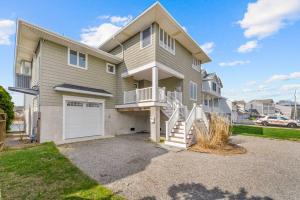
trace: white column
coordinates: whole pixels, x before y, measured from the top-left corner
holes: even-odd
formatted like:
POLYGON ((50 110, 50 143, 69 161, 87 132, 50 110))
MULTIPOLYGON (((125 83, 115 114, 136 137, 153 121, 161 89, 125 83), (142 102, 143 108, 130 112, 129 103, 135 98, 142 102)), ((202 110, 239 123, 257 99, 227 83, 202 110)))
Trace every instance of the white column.
POLYGON ((152 67, 152 97, 153 101, 158 101, 158 70, 157 66, 153 66, 155 67, 152 67))
POLYGON ((160 140, 160 107, 150 107, 150 137, 153 142, 159 142, 160 140))

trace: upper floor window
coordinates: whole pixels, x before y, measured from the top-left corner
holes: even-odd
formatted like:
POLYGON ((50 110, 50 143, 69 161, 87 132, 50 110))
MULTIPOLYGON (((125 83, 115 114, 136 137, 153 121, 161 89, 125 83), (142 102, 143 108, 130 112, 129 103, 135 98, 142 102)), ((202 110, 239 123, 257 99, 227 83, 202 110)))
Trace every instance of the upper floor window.
POLYGON ((115 74, 115 65, 108 63, 106 65, 106 72, 111 74, 115 74))
POLYGON ((193 69, 194 69, 200 72, 201 70, 201 60, 199 60, 193 57, 193 61, 192 65, 193 69))
POLYGON ((217 86, 215 82, 213 82, 212 85, 212 90, 216 92, 217 90, 217 86))
POLYGON ((218 87, 218 93, 221 94, 221 89, 222 88, 218 87))
POLYGON ((197 84, 191 81, 190 82, 190 99, 193 100, 197 101, 197 84))
POLYGON ((160 28, 159 29, 159 45, 163 48, 170 52, 171 53, 175 55, 175 39, 170 36, 167 32, 160 28))
POLYGON ((141 44, 140 43, 141 48, 144 48, 150 46, 152 42, 152 35, 151 37, 152 33, 152 26, 149 27, 145 29, 146 30, 141 31, 140 36, 140 42, 141 44))
POLYGON ((84 69, 87 69, 87 54, 81 53, 77 51, 70 49, 68 49, 68 64, 72 66, 84 69))

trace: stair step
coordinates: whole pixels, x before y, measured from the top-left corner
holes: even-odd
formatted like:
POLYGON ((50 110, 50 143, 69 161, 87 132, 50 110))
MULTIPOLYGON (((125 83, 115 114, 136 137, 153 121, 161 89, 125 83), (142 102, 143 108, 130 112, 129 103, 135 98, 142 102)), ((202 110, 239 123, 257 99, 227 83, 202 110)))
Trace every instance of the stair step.
POLYGON ((184 143, 184 138, 180 138, 171 136, 169 137, 169 141, 175 142, 184 143))
POLYGON ((171 131, 171 133, 179 133, 183 134, 185 131, 183 129, 179 129, 173 128, 171 131))
POLYGON ((169 141, 165 141, 165 144, 171 146, 182 148, 186 149, 185 148, 188 146, 186 144, 182 143, 175 142, 169 141))
POLYGON ((179 138, 184 138, 184 134, 182 133, 173 133, 173 136, 179 138))

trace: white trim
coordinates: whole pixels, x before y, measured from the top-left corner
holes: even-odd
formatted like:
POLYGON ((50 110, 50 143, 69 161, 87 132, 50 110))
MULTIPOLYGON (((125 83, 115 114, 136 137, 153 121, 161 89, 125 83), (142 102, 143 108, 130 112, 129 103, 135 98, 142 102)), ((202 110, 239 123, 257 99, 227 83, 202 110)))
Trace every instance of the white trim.
MULTIPOLYGON (((89 53, 95 56, 113 63, 117 64, 123 61, 123 59, 111 54, 97 48, 92 47, 82 43, 63 36, 57 33, 50 31, 47 29, 29 23, 19 18, 17 27, 17 33, 16 35, 17 39, 16 44, 19 44, 20 39, 19 36, 22 27, 19 26, 23 25, 21 26, 26 26, 32 29, 34 29, 41 32, 40 37, 42 38, 46 38, 53 37, 62 41, 62 42, 66 42, 70 45, 75 45, 79 47, 83 48, 93 53, 89 53)), ((67 44, 63 44, 61 45, 68 46, 67 44)), ((49 39, 47 40, 54 41, 50 39, 49 39)), ((17 47, 16 50, 17 52, 17 47)))
POLYGON ((165 106, 168 104, 166 103, 156 102, 150 101, 152 102, 145 102, 137 103, 129 104, 125 104, 115 105, 115 108, 128 108, 143 107, 159 106, 165 106))
POLYGON ((88 68, 88 54, 80 52, 76 50, 74 50, 68 47, 68 53, 67 51, 68 55, 68 65, 73 67, 85 70, 89 69, 88 68), (71 64, 70 61, 70 52, 71 50, 77 52, 77 65, 71 64), (79 65, 79 54, 84 54, 85 56, 85 66, 83 67, 79 65))
POLYGON ((87 94, 99 96, 109 97, 113 97, 113 95, 112 94, 102 93, 98 92, 86 91, 75 89, 66 88, 62 87, 56 87, 53 89, 57 91, 70 92, 83 94, 87 94))
MULTIPOLYGON (((198 84, 192 81, 190 81, 189 84, 189 94, 190 100, 197 101, 197 98, 198 94, 197 96, 198 90, 198 84), (191 86, 194 87, 192 86, 193 84, 196 88, 195 95, 195 99, 191 96, 193 96, 191 92, 191 86)), ((192 87, 192 90, 194 93, 193 89, 192 87)))
POLYGON ((152 45, 152 23, 151 25, 147 27, 141 31, 140 32, 140 49, 143 49, 148 47, 152 45), (143 36, 143 32, 147 29, 150 28, 150 44, 146 45, 148 46, 143 47, 142 44, 143 37, 141 36, 143 36))
POLYGON ((154 61, 154 62, 149 63, 139 67, 133 69, 126 72, 122 73, 121 77, 124 78, 129 77, 139 72, 150 69, 155 66, 156 66, 160 69, 166 72, 171 74, 180 79, 184 79, 184 75, 182 73, 178 72, 175 70, 159 62, 154 61))
MULTIPOLYGON (((105 134, 105 100, 103 99, 88 98, 75 96, 71 96, 63 95, 63 133, 62 137, 63 141, 68 140, 70 140, 65 138, 65 116, 66 118, 65 113, 66 109, 65 102, 69 100, 71 101, 75 101, 92 102, 101 103, 103 105, 103 109, 102 118, 103 116, 102 129, 103 127, 102 132, 103 132, 101 136, 104 136, 105 134)), ((91 137, 96 137, 94 136, 87 136, 89 137, 73 138, 69 138, 72 139, 79 139, 91 137)))
POLYGON ((176 42, 175 38, 174 38, 163 29, 159 26, 159 46, 163 48, 163 49, 167 51, 173 55, 177 54, 176 53, 176 42), (170 39, 170 43, 173 39, 174 49, 170 48, 168 45, 168 36, 170 39), (161 37, 160 33, 161 29, 163 32, 161 33, 163 33, 162 37, 162 41, 161 42, 161 37), (167 34, 167 38, 166 40, 167 44, 165 44, 165 33, 167 34))
POLYGON ((110 63, 106 63, 106 72, 110 74, 115 74, 116 72, 116 66, 115 65, 110 63), (108 69, 108 65, 113 66, 113 72, 110 72, 108 69))

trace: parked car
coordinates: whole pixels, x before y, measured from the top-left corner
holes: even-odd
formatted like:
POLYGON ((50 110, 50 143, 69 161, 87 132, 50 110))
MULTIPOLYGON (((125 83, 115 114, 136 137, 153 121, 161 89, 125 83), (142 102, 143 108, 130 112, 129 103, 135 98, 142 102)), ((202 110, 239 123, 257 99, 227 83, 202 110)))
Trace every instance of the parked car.
POLYGON ((286 118, 288 117, 280 116, 267 116, 260 118, 256 120, 256 123, 265 126, 273 125, 276 126, 284 126, 292 128, 300 127, 300 121, 298 120, 294 120, 286 118))

